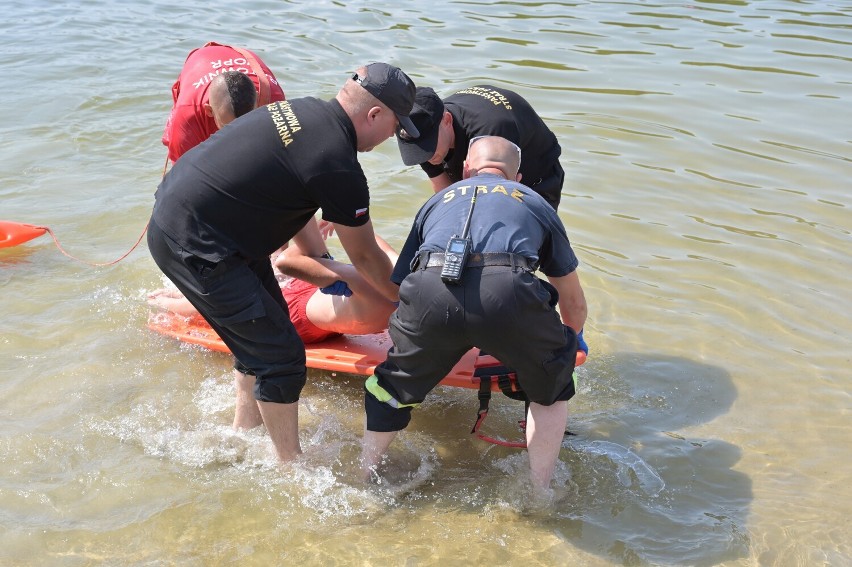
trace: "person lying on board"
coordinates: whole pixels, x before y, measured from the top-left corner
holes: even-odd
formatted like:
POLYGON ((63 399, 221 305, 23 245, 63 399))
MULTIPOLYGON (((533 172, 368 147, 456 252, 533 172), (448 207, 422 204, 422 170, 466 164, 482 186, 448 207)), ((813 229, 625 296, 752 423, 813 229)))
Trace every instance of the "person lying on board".
MULTIPOLYGON (((342 334, 369 334, 384 331, 395 306, 361 276, 353 265, 337 261, 331 258, 315 221, 308 224, 302 233, 307 237, 301 246, 291 243, 272 259, 293 324, 304 344, 316 343, 342 334)), ((149 305, 187 316, 198 312, 178 290, 163 288, 149 293, 148 300, 149 305)), ((397 262, 397 253, 376 234, 376 242, 393 263, 397 262)))

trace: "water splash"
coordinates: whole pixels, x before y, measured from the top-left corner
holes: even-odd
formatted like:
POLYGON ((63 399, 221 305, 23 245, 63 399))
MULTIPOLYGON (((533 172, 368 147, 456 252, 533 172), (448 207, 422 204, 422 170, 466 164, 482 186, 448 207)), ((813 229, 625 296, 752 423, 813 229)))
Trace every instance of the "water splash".
POLYGON ((652 467, 630 449, 616 443, 600 440, 591 441, 572 441, 571 445, 583 453, 605 457, 615 464, 617 477, 620 483, 625 487, 630 488, 633 484, 633 476, 643 491, 651 497, 656 497, 665 489, 665 483, 652 467))

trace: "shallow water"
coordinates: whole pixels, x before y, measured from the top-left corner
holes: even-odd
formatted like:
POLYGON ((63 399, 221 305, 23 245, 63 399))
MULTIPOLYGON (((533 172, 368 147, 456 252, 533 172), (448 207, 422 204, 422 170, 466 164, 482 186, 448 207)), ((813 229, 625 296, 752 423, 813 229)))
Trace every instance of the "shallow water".
MULTIPOLYGON (((406 2, 380 8, 366 2, 134 3, 32 1, 5 3, 1 64, 9 79, 0 96, 0 218, 50 226, 68 253, 93 263, 109 263, 130 249, 145 227, 166 155, 159 138, 170 106, 169 90, 188 51, 210 40, 249 46, 274 70, 289 96, 332 97, 353 68, 373 60, 387 60, 442 94, 483 82, 513 88, 528 98, 560 138, 567 177, 560 211, 578 255, 591 314, 584 333, 593 352, 581 375, 550 502, 535 500, 524 483, 526 453, 486 444, 467 435, 477 408, 473 392, 442 388, 424 405, 392 450, 389 479, 368 489, 353 480, 363 420, 361 379, 311 371, 301 410, 304 461, 282 468, 274 464, 265 434, 231 432, 232 398, 229 358, 176 343, 147 331, 145 293, 163 283, 143 244, 115 266, 94 267, 62 256, 48 235, 0 254, 0 565, 406 564, 593 565, 852 565, 850 470, 850 214, 852 66, 852 3, 837 1, 549 2, 406 2)), ((392 245, 401 246, 411 219, 430 189, 422 172, 402 165, 392 141, 361 157, 372 188, 374 225, 392 245)), ((517 438, 520 404, 496 397, 486 426, 492 435, 517 438)))

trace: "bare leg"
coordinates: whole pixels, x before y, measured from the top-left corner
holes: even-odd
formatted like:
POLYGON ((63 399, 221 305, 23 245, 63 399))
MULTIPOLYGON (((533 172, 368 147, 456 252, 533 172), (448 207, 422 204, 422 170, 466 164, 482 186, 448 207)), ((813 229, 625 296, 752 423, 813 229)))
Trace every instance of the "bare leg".
POLYGON ((280 461, 284 462, 293 460, 302 453, 298 433, 298 402, 286 403, 262 402, 258 401, 257 403, 265 425, 275 448, 276 453, 280 461))
POLYGON ((568 410, 567 401, 559 401, 549 406, 545 406, 531 402, 526 427, 526 435, 532 483, 541 488, 549 488, 558 457, 565 429, 567 425, 568 410))
POLYGON ((371 473, 380 462, 382 457, 385 453, 391 443, 395 438, 398 432, 377 432, 365 430, 364 437, 362 443, 361 466, 361 471, 363 480, 369 480, 371 473))
POLYGON ((243 430, 247 430, 252 429, 262 424, 263 420, 253 391, 256 378, 251 375, 247 375, 235 370, 236 407, 233 425, 234 429, 243 430))

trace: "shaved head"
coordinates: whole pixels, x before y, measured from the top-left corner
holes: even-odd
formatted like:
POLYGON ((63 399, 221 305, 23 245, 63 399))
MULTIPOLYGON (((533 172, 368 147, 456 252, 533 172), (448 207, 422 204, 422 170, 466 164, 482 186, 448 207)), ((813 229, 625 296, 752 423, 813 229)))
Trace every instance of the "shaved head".
POLYGON ((470 144, 465 166, 467 173, 466 177, 474 176, 483 170, 499 170, 506 179, 513 180, 517 179, 521 158, 520 151, 517 145, 504 138, 496 136, 473 137, 470 144))

